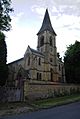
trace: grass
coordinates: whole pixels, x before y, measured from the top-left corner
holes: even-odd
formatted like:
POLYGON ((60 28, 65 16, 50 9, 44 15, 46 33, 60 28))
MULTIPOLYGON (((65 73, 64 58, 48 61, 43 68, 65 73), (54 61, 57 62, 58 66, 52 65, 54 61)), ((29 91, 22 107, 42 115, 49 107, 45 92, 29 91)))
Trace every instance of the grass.
POLYGON ((12 115, 15 114, 27 113, 33 111, 34 111, 33 107, 32 107, 27 103, 29 102, 12 102, 8 103, 0 103, 0 116, 12 115))
POLYGON ((70 95, 72 96, 67 96, 54 98, 47 99, 35 101, 33 104, 34 107, 39 109, 43 108, 47 108, 61 105, 70 103, 78 101, 80 101, 80 95, 70 95))
POLYGON ((30 105, 26 102, 8 102, 10 103, 7 102, 5 103, 0 103, 0 110, 4 110, 15 109, 21 107, 28 107, 30 105))
POLYGON ((39 109, 48 108, 61 105, 66 104, 73 102, 80 101, 80 94, 75 94, 75 95, 60 97, 50 98, 41 100, 37 100, 32 102, 31 101, 27 102, 18 102, 4 103, 0 103, 0 110, 9 110, 18 108, 27 107, 31 107, 33 111, 34 110, 39 109))
POLYGON ((45 109, 61 105, 70 103, 78 101, 80 101, 80 94, 73 94, 75 95, 61 97, 51 98, 40 100, 35 101, 31 102, 32 101, 22 102, 18 102, 4 103, 0 103, 0 116, 4 116, 14 114, 18 114, 28 112, 34 111, 42 109, 45 109))

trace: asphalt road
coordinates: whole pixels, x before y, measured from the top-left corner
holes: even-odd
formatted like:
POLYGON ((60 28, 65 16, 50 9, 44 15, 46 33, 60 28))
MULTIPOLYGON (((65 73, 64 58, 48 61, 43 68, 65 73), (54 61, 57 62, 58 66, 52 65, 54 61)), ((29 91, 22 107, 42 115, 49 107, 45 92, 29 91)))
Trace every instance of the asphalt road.
POLYGON ((1 117, 0 119, 80 119, 80 102, 76 102, 78 103, 74 103, 66 105, 53 108, 40 111, 33 112, 17 115, 11 116, 1 117))

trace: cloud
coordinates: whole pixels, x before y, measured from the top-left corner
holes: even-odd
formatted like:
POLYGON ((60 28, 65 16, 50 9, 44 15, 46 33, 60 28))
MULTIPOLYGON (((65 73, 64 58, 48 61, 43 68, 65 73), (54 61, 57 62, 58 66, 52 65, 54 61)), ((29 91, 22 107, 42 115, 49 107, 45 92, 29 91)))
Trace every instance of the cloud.
POLYGON ((43 16, 45 11, 45 9, 46 8, 42 7, 36 5, 33 5, 31 8, 32 12, 34 12, 41 16, 43 16))
POLYGON ((35 48, 37 43, 36 32, 37 34, 37 28, 33 27, 35 28, 29 27, 31 26, 25 27, 19 25, 20 20, 23 16, 23 13, 20 13, 15 16, 12 16, 12 20, 11 24, 12 22, 12 27, 11 31, 6 33, 6 41, 7 45, 8 55, 7 61, 8 63, 20 58, 24 56, 25 51, 28 45, 29 45, 33 48, 35 48), (34 40, 34 45, 33 43, 34 40))
POLYGON ((28 4, 26 5, 31 5, 26 7, 24 4, 21 4, 26 2, 21 1, 23 2, 20 1, 20 7, 19 4, 15 2, 16 6, 15 8, 18 13, 17 15, 16 12, 14 16, 12 16, 12 30, 8 33, 6 34, 8 38, 6 39, 8 48, 8 62, 12 61, 23 56, 26 49, 29 44, 32 48, 36 48, 37 43, 37 39, 36 34, 38 30, 39 26, 39 21, 40 23, 40 27, 41 25, 41 18, 42 20, 46 9, 47 7, 48 9, 52 25, 54 29, 57 34, 57 47, 59 52, 63 55, 63 54, 66 49, 66 45, 68 45, 75 42, 75 40, 79 40, 80 42, 80 32, 79 34, 80 26, 80 0, 36 0, 36 3, 35 0, 31 0, 27 1, 28 4), (24 20, 24 13, 26 16, 26 13, 30 15, 32 15, 29 21, 29 17, 28 16, 29 23, 27 23, 27 20, 24 20), (34 18, 32 17, 35 17, 35 19, 38 17, 38 22, 36 21, 35 20, 36 25, 36 27, 34 27, 33 23, 34 18), (21 26, 23 25, 23 21, 26 25, 25 26, 21 26), (24 12, 21 12, 22 11, 21 8, 23 8, 24 12), (27 9, 30 8, 32 9, 27 9), (18 12, 19 10, 20 12, 18 12), (33 14, 34 13, 36 14, 33 14))
POLYGON ((40 10, 40 8, 46 8, 44 9, 49 8, 50 10, 51 11, 52 11, 54 15, 61 15, 59 14, 63 15, 61 14, 73 15, 74 13, 75 16, 79 16, 80 14, 80 0, 62 0, 64 1, 60 0, 43 0, 45 1, 41 0, 37 0, 39 1, 35 3, 37 4, 33 4, 33 8, 37 11, 39 12, 36 13, 40 13, 40 11, 42 11, 43 14, 43 12, 44 11, 40 10), (39 11, 38 10, 39 7, 39 11))
POLYGON ((53 5, 52 12, 59 13, 58 9, 54 6, 53 5))
POLYGON ((18 16, 19 18, 23 16, 24 14, 24 12, 21 12, 17 14, 17 18, 18 16))
POLYGON ((21 18, 23 18, 24 13, 22 12, 18 12, 20 13, 15 14, 17 15, 11 16, 12 21, 11 22, 12 28, 16 27, 16 23, 17 25, 18 23, 19 22, 21 18))
POLYGON ((60 51, 61 56, 64 56, 64 52, 66 51, 66 47, 73 43, 77 40, 80 41, 80 32, 79 34, 80 30, 80 17, 72 15, 68 15, 64 14, 62 16, 57 18, 56 16, 54 20, 54 16, 51 16, 51 18, 52 24, 54 29, 57 34, 57 49, 59 53, 60 51))
MULTIPOLYGON (((65 1, 59 0, 47 0, 47 4, 49 5, 49 12, 52 24, 53 27, 55 31, 58 35, 57 37, 57 41, 58 51, 59 51, 63 54, 66 49, 66 45, 68 45, 75 42, 75 40, 79 40, 80 41, 79 31, 80 27, 79 29, 80 25, 79 26, 80 22, 80 18, 79 15, 80 13, 79 0, 73 1, 75 0, 63 0, 65 1), (63 45, 60 45, 61 44, 63 45)), ((41 15, 44 16, 45 11, 46 7, 46 3, 44 8, 42 4, 41 6, 41 2, 38 6, 36 3, 35 7, 33 4, 33 12, 37 13, 40 17, 41 15)))

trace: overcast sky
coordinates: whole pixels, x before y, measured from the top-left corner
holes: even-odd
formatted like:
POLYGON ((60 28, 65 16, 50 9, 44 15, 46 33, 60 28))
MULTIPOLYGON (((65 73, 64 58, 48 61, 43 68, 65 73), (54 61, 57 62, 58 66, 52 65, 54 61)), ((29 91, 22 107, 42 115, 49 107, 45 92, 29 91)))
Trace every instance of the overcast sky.
POLYGON ((12 22, 11 21, 12 29, 7 33, 6 34, 6 40, 8 52, 8 57, 7 61, 10 62, 11 62, 18 59, 23 57, 28 45, 30 45, 30 47, 36 49, 37 45, 37 35, 36 35, 40 28, 41 27, 45 12, 46 8, 48 8, 49 13, 52 25, 57 35, 56 39, 57 47, 57 51, 60 52, 61 56, 63 56, 65 51, 66 51, 66 46, 67 46, 74 43, 76 39, 77 40, 80 41, 80 0, 12 0, 12 7, 14 8, 14 12, 11 14, 12 22))

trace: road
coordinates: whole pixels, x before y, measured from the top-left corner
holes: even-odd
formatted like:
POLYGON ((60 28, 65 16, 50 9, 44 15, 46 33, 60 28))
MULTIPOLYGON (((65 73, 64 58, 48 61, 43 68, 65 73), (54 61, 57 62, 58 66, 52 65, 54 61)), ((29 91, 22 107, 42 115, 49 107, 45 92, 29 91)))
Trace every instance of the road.
POLYGON ((0 119, 80 119, 80 102, 76 102, 78 103, 74 103, 62 106, 56 107, 49 109, 47 109, 39 111, 27 113, 18 115, 11 116, 1 117, 0 119))

